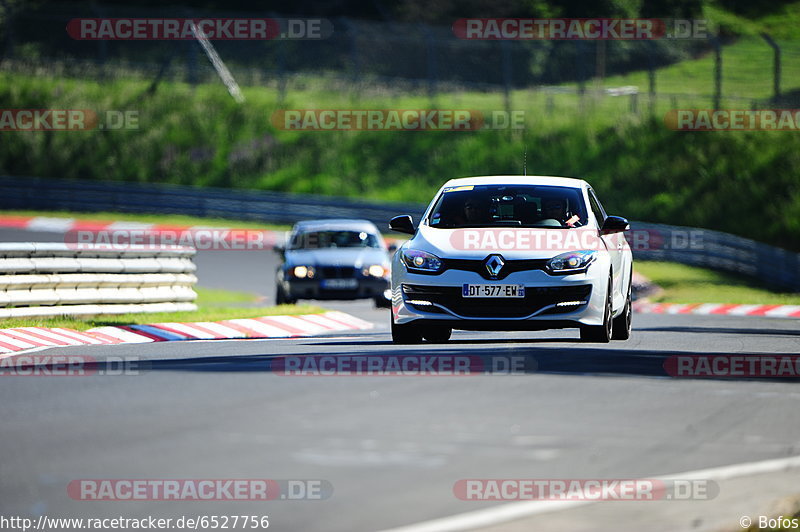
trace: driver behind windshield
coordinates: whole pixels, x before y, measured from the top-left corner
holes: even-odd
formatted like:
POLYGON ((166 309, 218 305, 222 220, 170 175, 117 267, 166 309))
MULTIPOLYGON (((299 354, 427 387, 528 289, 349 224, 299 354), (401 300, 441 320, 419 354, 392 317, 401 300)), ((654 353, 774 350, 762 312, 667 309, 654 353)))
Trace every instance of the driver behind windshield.
POLYGON ((575 227, 580 218, 576 215, 569 215, 567 208, 567 204, 566 200, 559 198, 553 198, 545 201, 543 205, 542 214, 544 219, 554 219, 568 227, 575 227))
POLYGON ((486 222, 487 214, 487 209, 477 199, 471 198, 464 203, 464 219, 466 224, 473 224, 486 222))

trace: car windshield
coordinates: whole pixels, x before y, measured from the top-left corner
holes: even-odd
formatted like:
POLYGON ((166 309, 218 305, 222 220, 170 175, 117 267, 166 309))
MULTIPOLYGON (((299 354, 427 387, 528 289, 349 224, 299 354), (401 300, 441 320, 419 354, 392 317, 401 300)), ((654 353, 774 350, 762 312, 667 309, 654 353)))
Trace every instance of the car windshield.
POLYGON ((323 231, 310 231, 298 232, 293 236, 289 249, 313 249, 336 248, 381 248, 377 235, 365 231, 339 230, 325 230, 323 231))
POLYGON ((477 185, 445 188, 427 220, 430 227, 445 228, 511 226, 561 228, 579 227, 587 223, 587 213, 580 189, 576 188, 555 186, 509 185, 477 185))

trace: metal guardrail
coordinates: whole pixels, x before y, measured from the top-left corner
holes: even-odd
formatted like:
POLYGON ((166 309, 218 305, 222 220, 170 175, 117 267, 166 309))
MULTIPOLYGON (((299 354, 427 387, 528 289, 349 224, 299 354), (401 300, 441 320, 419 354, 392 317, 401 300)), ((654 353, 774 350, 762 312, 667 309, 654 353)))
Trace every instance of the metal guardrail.
POLYGON ((705 229, 638 222, 631 222, 632 229, 628 237, 635 259, 674 262, 730 272, 758 279, 760 284, 765 284, 776 289, 795 291, 800 291, 800 254, 727 233, 705 229))
MULTIPOLYGON (((0 209, 62 210, 81 211, 111 211, 137 213, 185 214, 202 217, 218 217, 290 224, 301 220, 338 217, 368 219, 382 229, 386 228, 389 219, 399 214, 411 214, 417 221, 425 209, 425 205, 413 203, 376 203, 333 197, 257 191, 247 191, 167 185, 104 182, 0 176, 0 209)), ((627 235, 636 259, 669 261, 721 270, 758 278, 760 282, 782 290, 800 291, 800 254, 726 233, 703 229, 632 221, 632 231, 627 235)))
POLYGON ((1 243, 0 248, 0 318, 65 315, 69 316, 184 311, 196 310, 195 300, 197 296, 192 287, 197 281, 193 259, 195 249, 175 246, 127 246, 123 249, 116 249, 110 246, 100 246, 57 243, 1 243))
POLYGON ((0 176, 0 209, 67 210, 88 212, 107 211, 134 213, 159 213, 182 214, 200 217, 216 217, 290 224, 303 220, 322 218, 357 218, 370 220, 382 227, 397 213, 409 213, 419 217, 425 209, 423 205, 407 203, 384 204, 326 196, 300 195, 261 191, 240 191, 216 188, 201 188, 185 186, 124 183, 0 176))

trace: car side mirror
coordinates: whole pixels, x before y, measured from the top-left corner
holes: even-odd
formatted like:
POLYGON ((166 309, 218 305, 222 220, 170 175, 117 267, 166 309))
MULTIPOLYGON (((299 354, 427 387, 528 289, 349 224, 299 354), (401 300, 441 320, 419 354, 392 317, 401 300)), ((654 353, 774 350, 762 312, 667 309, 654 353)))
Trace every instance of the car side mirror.
POLYGON ((278 254, 282 256, 285 254, 285 246, 283 245, 274 245, 273 247, 273 251, 278 254))
POLYGON ((398 248, 397 244, 395 243, 391 243, 387 246, 389 254, 390 253, 395 253, 398 248))
POLYGON ((412 219, 410 215, 403 215, 392 218, 389 223, 389 227, 391 230, 412 235, 416 232, 412 219))
POLYGON ((622 217, 616 216, 608 216, 605 220, 600 231, 606 234, 618 233, 626 231, 630 229, 630 225, 627 219, 622 217))

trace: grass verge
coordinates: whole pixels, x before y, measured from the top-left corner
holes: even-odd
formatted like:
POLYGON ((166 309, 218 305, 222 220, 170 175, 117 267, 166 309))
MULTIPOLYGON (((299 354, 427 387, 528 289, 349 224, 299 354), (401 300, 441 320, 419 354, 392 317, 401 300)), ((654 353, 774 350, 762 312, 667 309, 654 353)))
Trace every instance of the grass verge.
POLYGON ((651 298, 653 302, 676 303, 712 303, 735 304, 783 304, 800 305, 800 293, 777 292, 754 285, 752 279, 728 273, 674 263, 642 261, 637 261, 634 266, 637 271, 664 289, 662 294, 651 298))
POLYGON ((245 307, 241 305, 251 305, 256 302, 256 296, 247 293, 215 289, 195 288, 198 295, 197 304, 199 310, 192 312, 129 314, 114 316, 100 316, 83 318, 62 316, 58 317, 24 318, 0 319, 0 328, 27 327, 63 327, 79 330, 86 330, 94 327, 169 322, 184 322, 215 321, 240 318, 249 318, 276 315, 294 315, 325 312, 323 308, 311 305, 284 305, 265 307, 245 307))

